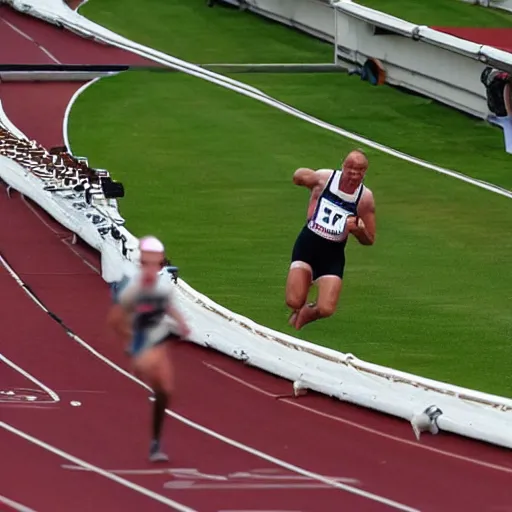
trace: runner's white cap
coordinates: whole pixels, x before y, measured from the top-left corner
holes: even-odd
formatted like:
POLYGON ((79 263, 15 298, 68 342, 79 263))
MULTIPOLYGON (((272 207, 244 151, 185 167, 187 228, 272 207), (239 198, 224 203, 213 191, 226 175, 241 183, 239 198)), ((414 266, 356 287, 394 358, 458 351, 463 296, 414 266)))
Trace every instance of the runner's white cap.
POLYGON ((141 238, 139 243, 139 247, 140 251, 155 252, 159 253, 162 252, 166 252, 163 243, 154 236, 146 236, 141 238))

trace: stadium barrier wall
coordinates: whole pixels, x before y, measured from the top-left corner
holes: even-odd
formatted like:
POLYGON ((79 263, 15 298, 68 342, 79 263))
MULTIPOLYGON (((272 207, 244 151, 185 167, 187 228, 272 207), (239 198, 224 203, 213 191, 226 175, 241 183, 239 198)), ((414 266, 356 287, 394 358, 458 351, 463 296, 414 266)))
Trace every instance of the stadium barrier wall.
POLYGON ((461 0, 474 5, 479 5, 483 7, 487 7, 504 10, 512 13, 512 0, 461 0))
MULTIPOLYGON (((332 4, 316 0, 243 0, 248 9, 255 13, 301 30, 333 43, 337 40, 337 50, 341 63, 363 64, 367 57, 378 58, 385 66, 388 83, 408 89, 485 120, 489 114, 486 101, 486 91, 480 80, 481 73, 487 64, 506 70, 512 70, 512 55, 501 50, 467 41, 426 27, 414 24, 347 0, 342 0, 332 4), (334 22, 334 8, 338 10, 337 23, 334 22)), ((239 0, 221 0, 239 6, 239 0)), ((508 3, 512 4, 512 0, 504 0, 508 3)))
POLYGON ((336 4, 338 11, 338 48, 342 58, 362 65, 368 57, 378 58, 386 70, 386 81, 392 85, 403 87, 483 119, 487 118, 489 113, 486 100, 486 89, 479 79, 486 65, 479 58, 482 46, 438 32, 427 27, 422 27, 356 4, 343 1, 336 4))
MULTIPOLYGON (((178 279, 176 288, 185 314, 193 328, 189 341, 213 349, 296 383, 300 386, 349 402, 408 420, 432 404, 440 407, 443 412, 438 421, 439 429, 506 447, 512 448, 512 400, 428 379, 363 361, 351 354, 344 354, 269 329, 222 307, 178 279)), ((10 159, 0 155, 0 179, 35 202, 65 227, 76 234, 100 253, 102 277, 107 282, 117 281, 124 270, 133 271, 138 260, 137 240, 126 228, 115 223, 107 210, 92 205, 82 210, 76 210, 62 192, 51 192, 44 190, 44 182, 10 159), (103 216, 104 222, 100 225, 114 225, 126 239, 124 255, 120 242, 109 235, 101 235, 86 215, 92 211, 103 216)), ((74 18, 73 26, 79 31, 77 16, 59 0, 14 0, 15 7, 41 18, 64 24, 67 17, 74 18)), ((0 110, 0 123, 19 137, 23 136, 0 110)), ((84 20, 83 24, 88 26, 84 33, 91 30, 91 23, 84 20)))

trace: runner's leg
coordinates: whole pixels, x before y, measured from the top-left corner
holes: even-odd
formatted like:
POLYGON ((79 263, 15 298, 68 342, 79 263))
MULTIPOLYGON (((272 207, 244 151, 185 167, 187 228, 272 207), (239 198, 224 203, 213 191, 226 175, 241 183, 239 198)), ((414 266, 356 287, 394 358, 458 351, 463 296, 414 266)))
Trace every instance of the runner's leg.
POLYGON ((172 363, 167 348, 167 343, 163 342, 145 350, 134 360, 134 369, 141 377, 152 389, 154 393, 154 398, 151 428, 152 438, 150 450, 150 459, 153 461, 168 461, 167 456, 160 451, 160 444, 162 429, 165 417, 165 411, 168 406, 174 388, 172 363))
POLYGON ((155 403, 153 421, 153 440, 160 443, 162 429, 165 417, 165 411, 169 404, 173 394, 174 386, 174 371, 171 358, 169 351, 169 343, 163 342, 152 349, 159 354, 158 355, 154 376, 155 381, 153 387, 155 391, 155 403))
POLYGON ((291 266, 289 272, 286 285, 286 303, 292 310, 292 311, 289 321, 290 325, 295 326, 295 323, 299 310, 303 307, 307 300, 312 278, 312 270, 309 264, 301 261, 294 261, 291 266))
POLYGON ((331 316, 336 310, 337 305, 342 288, 342 279, 335 275, 323 275, 317 279, 318 293, 318 297, 316 303, 311 305, 306 304, 299 311, 294 327, 298 330, 308 323, 331 316))

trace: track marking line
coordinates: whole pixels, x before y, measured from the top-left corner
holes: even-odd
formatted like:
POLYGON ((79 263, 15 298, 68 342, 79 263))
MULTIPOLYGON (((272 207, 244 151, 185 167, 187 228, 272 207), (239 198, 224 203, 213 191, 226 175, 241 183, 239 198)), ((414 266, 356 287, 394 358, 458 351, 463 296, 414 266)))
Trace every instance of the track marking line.
POLYGON ((64 114, 62 124, 63 136, 63 140, 68 152, 72 155, 69 139, 69 133, 68 128, 70 113, 72 108, 74 104, 78 98, 84 91, 102 78, 103 77, 97 77, 89 81, 84 84, 74 92, 67 105, 64 114))
POLYGON ((49 395, 54 403, 61 401, 59 395, 29 373, 8 359, 7 357, 0 353, 0 360, 7 364, 13 369, 35 384, 47 394, 49 395))
MULTIPOLYGON (((190 427, 234 447, 295 473, 300 474, 311 479, 321 482, 331 487, 357 495, 370 500, 385 504, 393 508, 407 512, 420 512, 420 510, 375 494, 362 490, 356 488, 349 485, 334 481, 321 475, 301 468, 292 464, 286 462, 220 434, 181 415, 167 409, 166 413, 173 418, 190 427)), ((150 392, 153 390, 144 383, 117 365, 97 351, 76 335, 69 335, 84 348, 94 354, 105 363, 114 369, 150 392)))
MULTIPOLYGON (((324 483, 329 486, 369 500, 381 503, 397 510, 401 510, 405 512, 420 512, 419 509, 414 508, 396 501, 332 480, 321 475, 284 461, 232 439, 191 420, 173 411, 166 409, 166 414, 186 425, 196 430, 254 456, 290 471, 324 483)), ((97 357, 110 367, 152 393, 151 388, 89 345, 78 336, 66 328, 67 334, 84 348, 97 357)), ((30 290, 20 277, 0 254, 0 262, 14 279, 27 294, 37 304, 47 313, 52 314, 30 290)), ((189 511, 190 509, 182 509, 189 511)))
POLYGON ((0 427, 52 453, 73 463, 89 470, 132 490, 170 507, 180 512, 199 512, 195 510, 171 499, 165 497, 141 486, 109 472, 61 450, 12 426, 0 420, 0 427))
POLYGON ((244 381, 234 376, 228 372, 212 364, 203 361, 203 365, 214 371, 231 379, 257 392, 269 397, 276 399, 284 395, 274 394, 264 390, 254 385, 244 381))
MULTIPOLYGON (((510 468, 450 452, 433 447, 424 445, 383 432, 334 415, 317 410, 299 403, 292 399, 282 397, 279 401, 306 411, 310 413, 347 425, 365 432, 417 448, 441 455, 477 465, 490 469, 512 474, 512 467, 510 468)), ((233 375, 226 371, 218 369, 212 365, 204 363, 207 366, 228 378, 248 388, 267 396, 273 397, 275 396, 233 375)))
POLYGON ((57 390, 62 394, 87 394, 100 395, 104 395, 109 394, 109 392, 101 390, 70 390, 67 389, 63 390, 57 390))
POLYGON ((1 17, 0 20, 4 22, 7 25, 14 31, 34 44, 44 53, 52 60, 57 64, 62 64, 51 52, 41 45, 36 41, 28 34, 13 24, 1 17))
POLYGON ((8 498, 4 496, 0 495, 0 503, 4 504, 11 509, 17 512, 36 512, 35 510, 28 507, 8 498))
POLYGON ((164 488, 167 489, 187 491, 202 491, 206 490, 213 491, 223 491, 227 490, 238 491, 246 491, 287 490, 332 490, 329 486, 320 482, 316 483, 247 483, 243 482, 233 483, 198 483, 191 481, 180 480, 182 481, 171 481, 164 483, 164 488))
MULTIPOLYGON (((302 486, 309 486, 309 488, 328 488, 325 484, 319 483, 311 483, 309 478, 298 475, 276 474, 271 470, 234 471, 224 475, 209 474, 204 473, 194 468, 163 468, 161 469, 107 469, 110 473, 122 475, 134 475, 143 476, 166 475, 172 476, 175 480, 165 485, 168 488, 180 488, 180 482, 188 484, 183 488, 189 488, 193 484, 194 488, 197 488, 197 482, 205 483, 203 482, 216 483, 211 489, 225 488, 221 485, 252 486, 259 488, 269 488, 276 485, 285 487, 292 486, 299 488, 302 486), (247 483, 252 481, 257 483, 247 483), (220 487, 216 486, 220 482, 220 487), (268 482, 277 482, 273 484, 268 482)), ((357 485, 362 483, 358 480, 353 478, 330 476, 326 478, 336 481, 357 485)), ((89 471, 81 467, 69 464, 61 464, 62 469, 74 471, 89 471)))
POLYGON ((52 406, 50 402, 46 405, 33 405, 18 403, 14 403, 2 402, 0 404, 0 408, 5 409, 29 409, 52 410, 60 410, 60 407, 52 406))

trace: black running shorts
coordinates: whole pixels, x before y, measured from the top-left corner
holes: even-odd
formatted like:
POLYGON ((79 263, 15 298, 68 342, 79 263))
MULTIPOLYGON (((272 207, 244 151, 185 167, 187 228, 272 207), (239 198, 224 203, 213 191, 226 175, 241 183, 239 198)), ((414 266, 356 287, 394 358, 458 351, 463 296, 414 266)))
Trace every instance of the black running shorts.
POLYGON ((345 249, 347 238, 342 242, 336 242, 325 239, 313 232, 305 225, 297 238, 292 253, 292 262, 301 261, 310 265, 313 271, 313 281, 324 275, 336 275, 342 279, 344 274, 345 260, 345 249))

